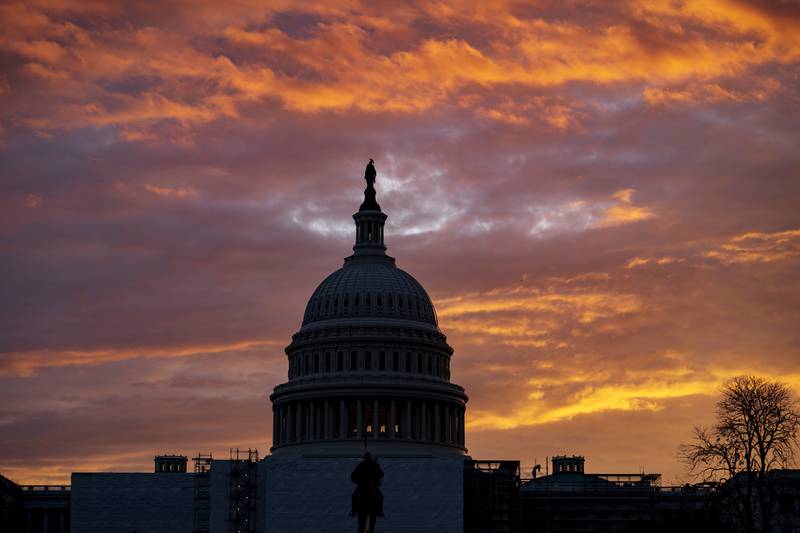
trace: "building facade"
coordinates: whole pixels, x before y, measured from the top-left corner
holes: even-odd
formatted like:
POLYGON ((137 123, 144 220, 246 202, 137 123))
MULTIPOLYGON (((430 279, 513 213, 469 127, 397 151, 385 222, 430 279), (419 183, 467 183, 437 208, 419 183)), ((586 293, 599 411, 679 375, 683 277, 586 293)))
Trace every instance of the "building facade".
POLYGON ((273 441, 270 455, 266 460, 266 509, 267 531, 342 531, 354 525, 347 514, 352 486, 348 476, 366 450, 378 457, 385 474, 386 517, 380 521, 382 531, 462 531, 463 465, 466 452, 464 425, 467 397, 463 388, 449 381, 452 349, 438 326, 435 309, 423 286, 412 276, 397 266, 394 258, 386 254, 384 227, 387 217, 376 200, 374 164, 370 161, 366 168, 364 199, 355 215, 353 254, 344 260, 344 265, 324 279, 312 294, 306 306, 302 324, 285 351, 288 359, 288 382, 277 386, 270 397, 273 410, 273 441))

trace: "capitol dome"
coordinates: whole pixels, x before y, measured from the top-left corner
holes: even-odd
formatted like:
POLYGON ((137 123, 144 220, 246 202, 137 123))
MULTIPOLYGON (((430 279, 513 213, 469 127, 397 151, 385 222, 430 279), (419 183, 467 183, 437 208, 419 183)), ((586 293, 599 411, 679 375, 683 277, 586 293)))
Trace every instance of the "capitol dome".
POLYGON ((357 260, 348 260, 344 266, 327 277, 315 290, 306 307, 303 322, 304 326, 316 321, 355 317, 396 318, 420 321, 436 326, 437 322, 433 305, 421 284, 408 273, 396 267, 393 261, 357 260))
POLYGON ((359 455, 366 446, 378 453, 441 455, 465 454, 464 417, 467 397, 462 387, 450 382, 450 362, 453 352, 438 324, 433 304, 421 284, 412 276, 395 265, 395 259, 387 255, 384 240, 384 226, 386 218, 375 198, 375 168, 370 160, 365 176, 367 183, 362 204, 354 216, 356 237, 352 255, 346 258, 343 266, 324 279, 312 294, 306 307, 301 327, 285 350, 288 360, 288 382, 276 386, 270 397, 273 404, 273 454, 328 454, 359 455))

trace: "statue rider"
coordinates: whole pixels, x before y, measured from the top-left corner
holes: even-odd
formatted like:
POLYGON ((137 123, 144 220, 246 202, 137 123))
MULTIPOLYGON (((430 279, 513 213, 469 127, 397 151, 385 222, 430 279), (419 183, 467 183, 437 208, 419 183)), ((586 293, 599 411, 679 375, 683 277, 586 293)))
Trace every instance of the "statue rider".
POLYGON ((377 515, 383 518, 383 495, 379 488, 384 474, 376 459, 374 459, 369 452, 365 452, 363 461, 358 464, 351 474, 351 481, 356 484, 356 488, 353 493, 351 499, 351 508, 350 517, 356 516, 356 503, 359 495, 363 492, 375 491, 377 500, 377 515))

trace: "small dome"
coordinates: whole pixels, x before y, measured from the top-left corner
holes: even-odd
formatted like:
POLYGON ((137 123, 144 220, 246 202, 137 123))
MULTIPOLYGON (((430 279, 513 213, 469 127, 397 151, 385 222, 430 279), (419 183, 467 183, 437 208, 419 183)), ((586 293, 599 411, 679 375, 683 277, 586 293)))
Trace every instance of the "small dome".
POLYGON ((347 261, 343 267, 329 275, 315 290, 306 307, 302 325, 317 321, 353 317, 382 318, 397 318, 421 321, 436 326, 437 320, 432 302, 421 284, 411 275, 396 267, 392 261, 373 259, 347 261))

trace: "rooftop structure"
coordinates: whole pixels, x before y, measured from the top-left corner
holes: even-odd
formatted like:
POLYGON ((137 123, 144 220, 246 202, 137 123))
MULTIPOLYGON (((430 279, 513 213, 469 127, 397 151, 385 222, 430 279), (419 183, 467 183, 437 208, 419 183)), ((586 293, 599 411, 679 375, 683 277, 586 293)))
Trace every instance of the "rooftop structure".
POLYGON ((183 455, 158 455, 154 457, 154 473, 187 473, 187 457, 183 455))

